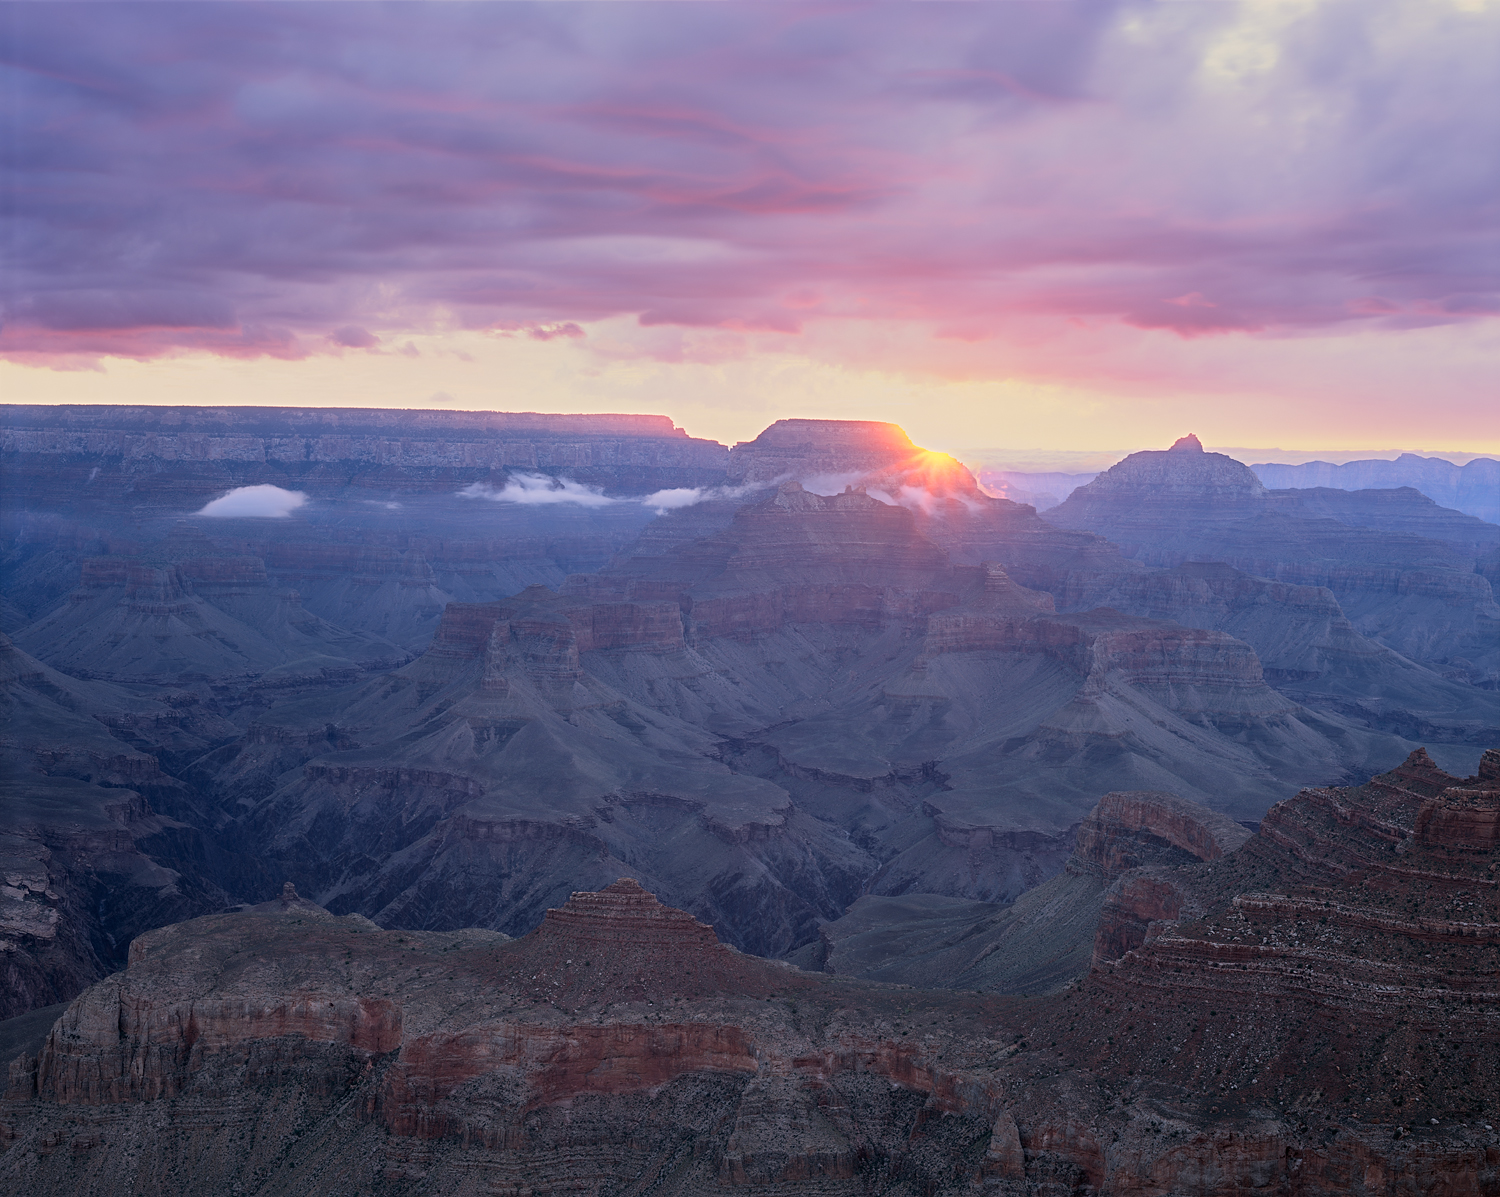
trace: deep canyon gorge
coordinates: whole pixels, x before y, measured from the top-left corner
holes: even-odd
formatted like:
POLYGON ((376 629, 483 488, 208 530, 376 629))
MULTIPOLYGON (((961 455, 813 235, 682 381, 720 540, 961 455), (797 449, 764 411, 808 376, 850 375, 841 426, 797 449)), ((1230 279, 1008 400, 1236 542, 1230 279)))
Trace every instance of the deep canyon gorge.
POLYGON ((879 422, 783 420, 733 448, 691 437, 663 417, 338 409, 3 406, 3 821, 0 836, 0 1045, 13 1060, 0 1117, 0 1177, 16 1193, 683 1193, 708 1191, 1053 1194, 1500 1193, 1500 881, 1500 528, 1411 489, 1267 488, 1251 468, 1186 436, 1168 449, 1131 454, 1046 511, 992 496, 962 464, 879 422))

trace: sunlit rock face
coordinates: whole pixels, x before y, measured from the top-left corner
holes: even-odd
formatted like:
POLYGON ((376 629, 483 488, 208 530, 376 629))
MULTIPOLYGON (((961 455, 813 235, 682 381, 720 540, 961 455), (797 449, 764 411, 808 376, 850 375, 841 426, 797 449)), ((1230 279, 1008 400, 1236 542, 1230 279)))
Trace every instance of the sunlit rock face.
POLYGON ((886 470, 922 453, 898 425, 872 421, 785 419, 776 421, 752 441, 738 443, 730 452, 727 476, 731 484, 771 484, 793 479, 805 482, 817 477, 856 476, 886 470))
POLYGON ((1479 809, 1499 799, 1500 754, 1467 780, 1445 775, 1422 752, 1361 788, 1308 791, 1279 805, 1248 841, 1204 813, 1154 794, 1116 794, 1099 805, 1095 843, 1082 854, 1116 868, 1094 952, 1073 983, 1037 1000, 873 984, 741 956, 629 879, 573 895, 520 940, 483 932, 383 931, 357 916, 336 918, 287 889, 268 904, 153 931, 137 940, 128 968, 78 998, 40 1043, 12 1063, 0 1116, 0 1174, 8 1188, 40 1195, 152 1193, 168 1175, 183 1194, 222 1192, 235 1177, 256 1176, 267 1191, 305 1191, 314 1178, 336 1173, 366 1193, 459 1188, 620 1188, 650 1177, 660 1192, 692 1194, 727 1185, 783 1193, 844 1193, 873 1176, 889 1189, 931 1193, 1196 1193, 1227 1197, 1268 1189, 1314 1197, 1396 1190, 1483 1194, 1499 1147, 1487 1105, 1500 1082, 1500 1047, 1489 1011, 1499 989, 1500 910, 1485 889, 1495 852, 1476 852, 1471 829, 1437 830, 1432 803, 1479 809), (1191 862, 1126 865, 1119 849, 1132 838, 1143 851, 1189 844, 1191 862))

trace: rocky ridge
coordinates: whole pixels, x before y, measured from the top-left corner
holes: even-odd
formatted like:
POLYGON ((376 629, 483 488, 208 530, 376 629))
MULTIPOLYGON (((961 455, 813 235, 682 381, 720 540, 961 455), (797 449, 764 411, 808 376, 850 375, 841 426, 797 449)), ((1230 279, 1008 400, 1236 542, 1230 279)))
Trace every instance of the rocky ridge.
POLYGON ((268 483, 323 495, 351 487, 380 494, 451 492, 473 483, 490 483, 510 470, 566 473, 576 481, 642 493, 673 487, 712 484, 723 480, 728 452, 719 443, 692 438, 663 416, 339 409, 2 405, 0 409, 0 453, 13 491, 29 503, 101 505, 128 494, 137 504, 200 504, 231 487, 268 483))
POLYGON ((1336 464, 1318 461, 1297 465, 1262 463, 1251 466, 1264 484, 1273 489, 1331 488, 1348 491, 1413 487, 1437 503, 1495 525, 1500 523, 1500 463, 1492 458, 1476 458, 1460 467, 1445 459, 1404 453, 1394 460, 1367 459, 1336 464))
POLYGON ((1046 513, 1049 524, 1107 536, 1128 557, 1154 567, 1172 568, 1190 562, 1221 562, 1258 578, 1329 589, 1357 631, 1404 656, 1462 681, 1492 688, 1500 674, 1500 611, 1480 563, 1493 553, 1497 532, 1492 526, 1437 507, 1413 492, 1267 491, 1248 467, 1222 454, 1206 453, 1186 437, 1167 451, 1132 454, 1046 513))
MULTIPOLYGON (((1490 754, 1475 778, 1445 776, 1420 755, 1362 788, 1304 793, 1276 808, 1261 835, 1209 862, 1133 868, 1181 898, 1180 915, 1154 918, 1140 944, 1102 957, 1079 984, 1039 1001, 872 985, 738 956, 627 882, 572 899, 527 938, 381 931, 356 917, 336 918, 293 898, 146 934, 128 969, 75 1001, 38 1051, 14 1062, 0 1114, 0 1176, 32 1193, 220 1192, 231 1176, 252 1193, 344 1183, 375 1194, 481 1183, 493 1191, 635 1185, 671 1194, 727 1185, 761 1191, 1125 1195, 1189 1191, 1221 1197, 1271 1189, 1296 1196, 1493 1192, 1500 1179, 1500 1145, 1485 1105, 1497 1088, 1500 912, 1484 888, 1495 853, 1423 809, 1489 809, 1500 801, 1500 754, 1490 754)), ((1118 802, 1125 823, 1145 799, 1118 802)))

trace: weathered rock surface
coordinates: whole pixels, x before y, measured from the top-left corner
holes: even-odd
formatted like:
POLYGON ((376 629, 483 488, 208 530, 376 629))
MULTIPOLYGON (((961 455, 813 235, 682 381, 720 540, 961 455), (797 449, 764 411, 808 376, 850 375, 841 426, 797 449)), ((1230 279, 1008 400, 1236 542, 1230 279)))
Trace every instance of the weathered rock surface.
MULTIPOLYGON (((1399 760, 1422 735, 1468 767, 1495 721, 1486 696, 1361 638, 1327 588, 1148 569, 1093 532, 1054 528, 1028 507, 986 496, 959 462, 919 449, 891 425, 791 421, 732 451, 687 438, 661 421, 615 418, 162 409, 36 409, 6 473, 3 620, 51 671, 47 686, 102 686, 115 696, 55 723, 56 745, 19 756, 27 814, 18 920, 50 919, 84 937, 14 990, 28 1003, 64 997, 117 963, 129 936, 161 920, 273 894, 286 877, 339 913, 361 912, 387 927, 528 929, 569 894, 631 873, 742 948, 775 955, 808 944, 857 897, 928 895, 999 907, 1060 873, 1073 849, 1071 829, 1108 789, 1171 791, 1250 821, 1300 786, 1362 778, 1399 760), (285 519, 205 519, 190 513, 231 484, 269 481, 306 490, 310 500, 285 519), (67 824, 78 785, 82 823, 125 801, 130 850, 69 853, 34 829, 67 824), (518 473, 546 474, 581 501, 491 502, 518 473), (676 485, 708 500, 656 518, 646 491, 676 485)), ((1390 616, 1406 635, 1428 635, 1429 582, 1405 577, 1411 605, 1390 616)), ((16 958, 35 962, 63 940, 41 937, 16 958)), ((34 687, 21 700, 50 711, 34 687)))
POLYGON ((1218 860, 1154 870, 1200 914, 1154 922, 1149 938, 1062 992, 1033 1000, 873 985, 742 957, 626 880, 571 900, 520 941, 474 933, 384 932, 355 917, 335 918, 289 895, 251 911, 198 920, 145 935, 126 970, 71 1005, 38 1052, 13 1062, 0 1117, 0 1177, 27 1193, 272 1192, 341 1186, 367 1192, 639 1188, 693 1194, 729 1185, 769 1192, 1095 1194, 1486 1194, 1500 1185, 1500 1137, 1486 1125, 1500 1067, 1493 1009, 1500 1000, 1500 912, 1483 889, 1494 855, 1407 844, 1424 803, 1455 790, 1491 792, 1500 776, 1500 753, 1463 783, 1419 756, 1361 789, 1305 793, 1279 806, 1263 834, 1218 860))
POLYGON ((70 998, 124 961, 125 947, 136 932, 224 905, 222 892, 197 867, 209 850, 200 828, 175 816, 192 815, 192 791, 164 770, 151 750, 200 751, 214 736, 224 740, 236 730, 211 716, 134 695, 104 683, 77 680, 46 667, 0 635, 0 1018, 70 998))
POLYGON ((1181 441, 1169 451, 1132 454, 1046 513, 1048 523, 1105 535, 1128 556, 1152 566, 1172 567, 1194 561, 1219 561, 1258 577, 1331 590, 1356 630, 1403 655, 1459 679, 1493 687, 1500 673, 1500 609, 1485 577, 1475 571, 1480 557, 1491 551, 1495 533, 1488 525, 1430 506, 1418 495, 1400 492, 1267 491, 1248 466, 1181 441))
POLYGON ((957 567, 919 531, 916 513, 854 491, 823 497, 790 482, 737 512, 727 528, 647 568, 631 558, 553 591, 535 586, 502 603, 450 605, 427 653, 391 675, 333 696, 299 699, 268 711, 240 741, 199 762, 236 834, 331 910, 360 912, 387 926, 487 925, 518 934, 576 885, 629 869, 746 950, 777 955, 809 942, 859 894, 931 893, 1008 903, 1062 869, 1072 845, 1067 832, 1114 779, 1184 794, 1250 819, 1301 783, 1339 778, 1358 761, 1399 758, 1410 746, 1304 712, 1265 684, 1254 651, 1222 633, 1100 611, 1057 615, 1051 596, 1016 584, 1000 566, 957 567))
POLYGON ((261 559, 252 557, 198 558, 161 566, 117 558, 84 559, 80 586, 61 607, 17 632, 19 645, 75 677, 180 688, 194 684, 285 687, 351 679, 364 672, 389 670, 408 658, 400 648, 371 634, 340 629, 304 609, 299 593, 269 584, 261 559))
POLYGON ((1101 925, 1101 912, 1119 905, 1110 900, 1121 878, 1144 866, 1218 860, 1250 839, 1249 830, 1205 806, 1160 792, 1107 793, 1075 830, 1075 847, 1063 871, 1005 907, 922 893, 860 898, 844 917, 820 928, 820 940, 792 958, 803 967, 873 980, 1023 994, 1058 992, 1084 974, 1097 951, 1096 940, 1117 938, 1127 930, 1101 925))

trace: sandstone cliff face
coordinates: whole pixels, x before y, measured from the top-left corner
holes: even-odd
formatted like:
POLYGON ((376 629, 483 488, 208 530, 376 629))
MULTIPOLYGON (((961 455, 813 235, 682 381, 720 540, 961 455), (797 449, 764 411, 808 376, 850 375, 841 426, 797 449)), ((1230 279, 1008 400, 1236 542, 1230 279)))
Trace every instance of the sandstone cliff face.
MULTIPOLYGON (((1495 1090, 1492 950, 1500 915, 1474 889, 1489 870, 1420 846, 1393 853, 1389 838, 1458 781, 1417 757, 1365 788, 1301 796, 1278 807, 1275 836, 1167 874, 1204 907, 1061 993, 1036 1002, 857 983, 740 956, 627 880, 571 899, 527 938, 381 931, 356 918, 336 919, 290 895, 246 913, 215 916, 148 935, 126 971, 76 1001, 40 1050, 13 1063, 0 1118, 0 1175, 18 1191, 119 1193, 220 1191, 234 1177, 262 1192, 305 1189, 322 1175, 376 1194, 480 1184, 491 1190, 640 1187, 689 1194, 727 1185, 764 1191, 1064 1194, 1374 1194, 1492 1192, 1500 1175, 1500 1144, 1477 1105, 1495 1090), (1409 991, 1394 1008, 1385 994, 1398 963, 1409 991), (1243 887, 1278 875, 1293 886, 1280 892, 1243 887)), ((1152 801, 1121 795, 1110 806, 1127 824, 1152 801)), ((1480 775, 1457 787, 1487 792, 1494 780, 1480 775)))

